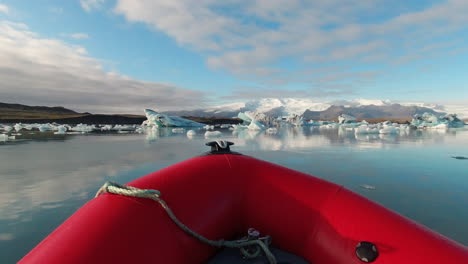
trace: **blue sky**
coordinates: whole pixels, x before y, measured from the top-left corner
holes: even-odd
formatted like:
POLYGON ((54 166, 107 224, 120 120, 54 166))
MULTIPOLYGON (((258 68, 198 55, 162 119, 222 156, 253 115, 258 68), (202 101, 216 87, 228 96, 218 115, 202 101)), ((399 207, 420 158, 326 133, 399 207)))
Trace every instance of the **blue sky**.
POLYGON ((309 98, 318 101, 349 100, 357 98, 386 99, 403 102, 412 101, 445 104, 468 104, 468 0, 427 1, 365 0, 254 0, 250 1, 232 0, 219 1, 211 0, 78 0, 74 1, 52 0, 0 0, 0 101, 48 105, 62 105, 80 110, 103 112, 138 112, 146 106, 161 110, 202 107, 209 105, 269 97, 289 98, 309 98))

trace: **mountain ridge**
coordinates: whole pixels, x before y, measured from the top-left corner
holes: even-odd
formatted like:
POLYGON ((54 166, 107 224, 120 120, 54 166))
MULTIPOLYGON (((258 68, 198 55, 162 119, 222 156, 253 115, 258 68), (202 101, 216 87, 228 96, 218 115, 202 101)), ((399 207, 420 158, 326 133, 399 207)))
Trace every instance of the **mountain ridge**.
MULTIPOLYGON (((191 110, 163 111, 164 114, 188 117, 192 119, 202 119, 208 122, 215 120, 231 119, 236 117, 239 112, 251 111, 262 112, 270 116, 282 116, 301 115, 307 120, 336 120, 340 114, 348 114, 360 119, 402 119, 409 120, 416 114, 421 114, 425 112, 438 115, 443 115, 442 106, 437 105, 423 106, 426 104, 412 105, 405 105, 396 103, 386 100, 364 100, 344 101, 328 103, 318 102, 305 99, 271 99, 252 100, 245 103, 234 103, 191 110), (343 105, 336 105, 332 103, 341 104, 343 105)), ((19 104, 14 104, 0 103, 0 122, 41 122, 86 123, 101 123, 118 124, 127 123, 137 124, 146 119, 144 115, 133 115, 117 114, 113 115, 82 113, 60 106, 51 107, 45 106, 31 106, 19 104)))

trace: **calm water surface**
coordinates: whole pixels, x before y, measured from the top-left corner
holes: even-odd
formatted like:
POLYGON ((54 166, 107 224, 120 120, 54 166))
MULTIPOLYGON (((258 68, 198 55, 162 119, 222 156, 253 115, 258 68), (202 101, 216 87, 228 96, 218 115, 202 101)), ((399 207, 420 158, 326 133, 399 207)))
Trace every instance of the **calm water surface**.
MULTIPOLYGON (((468 156, 468 130, 438 131, 412 131, 407 134, 395 136, 355 136, 353 132, 338 129, 326 130, 315 128, 286 128, 273 135, 262 132, 242 131, 238 133, 224 129, 222 138, 235 142, 233 150, 317 176, 342 185, 464 244, 468 245, 468 161, 455 159, 451 156, 468 156), (363 188, 362 185, 369 185, 376 189, 363 188)), ((125 183, 154 171, 202 153, 208 150, 204 143, 211 140, 204 138, 204 130, 197 131, 198 135, 190 139, 183 133, 173 133, 168 129, 148 134, 108 134, 56 135, 38 132, 34 135, 26 133, 15 142, 0 144, 0 258, 3 263, 12 263, 17 261, 95 194, 96 190, 107 180, 125 183)))

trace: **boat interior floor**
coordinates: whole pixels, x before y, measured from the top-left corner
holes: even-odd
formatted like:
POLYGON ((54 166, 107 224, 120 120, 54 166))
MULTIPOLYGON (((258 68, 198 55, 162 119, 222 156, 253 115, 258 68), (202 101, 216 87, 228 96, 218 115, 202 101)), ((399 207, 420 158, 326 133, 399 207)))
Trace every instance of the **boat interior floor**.
MULTIPOLYGON (((256 258, 252 259, 244 259, 239 250, 239 249, 226 248, 219 251, 214 257, 209 260, 206 264, 270 264, 265 256, 260 256, 256 258)), ((276 258, 278 264, 310 264, 301 257, 292 254, 275 248, 270 248, 272 253, 276 258)))

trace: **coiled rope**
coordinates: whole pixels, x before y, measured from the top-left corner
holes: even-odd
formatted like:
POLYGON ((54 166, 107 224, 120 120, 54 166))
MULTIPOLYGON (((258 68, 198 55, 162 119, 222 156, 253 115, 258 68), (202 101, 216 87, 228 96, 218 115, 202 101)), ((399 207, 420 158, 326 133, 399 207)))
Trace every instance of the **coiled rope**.
POLYGON ((108 181, 99 189, 95 196, 97 197, 105 192, 120 195, 151 199, 159 203, 166 212, 172 221, 181 229, 193 237, 206 244, 216 247, 239 248, 242 254, 246 258, 256 258, 263 252, 267 258, 270 264, 278 264, 274 255, 273 255, 268 246, 271 241, 271 236, 253 238, 249 237, 245 239, 234 240, 230 241, 220 240, 211 240, 197 233, 189 228, 178 219, 164 200, 160 198, 161 194, 158 190, 146 189, 141 189, 127 185, 123 185, 113 182, 108 181))

